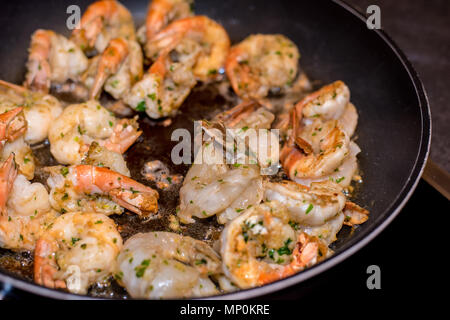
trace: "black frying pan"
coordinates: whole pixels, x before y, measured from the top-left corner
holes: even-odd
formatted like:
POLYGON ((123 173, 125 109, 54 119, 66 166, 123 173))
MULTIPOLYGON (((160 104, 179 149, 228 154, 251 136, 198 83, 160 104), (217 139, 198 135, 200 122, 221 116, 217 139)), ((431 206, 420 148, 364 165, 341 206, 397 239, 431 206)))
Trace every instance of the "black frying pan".
MULTIPOLYGON (((353 103, 357 106, 360 116, 357 133, 362 152, 359 157, 364 183, 354 200, 371 211, 369 220, 350 234, 349 229, 345 228, 340 232, 338 241, 334 245, 335 254, 330 258, 301 273, 265 286, 222 296, 222 298, 249 298, 269 293, 300 282, 324 271, 352 255, 382 231, 399 212, 412 193, 420 177, 428 154, 431 132, 430 110, 424 89, 416 73, 404 55, 384 32, 369 30, 362 15, 341 1, 282 1, 200 0, 195 3, 195 13, 207 15, 224 25, 234 43, 253 33, 281 33, 293 40, 298 46, 302 55, 300 65, 309 77, 324 84, 340 79, 346 82, 351 91, 353 103)), ((36 28, 48 28, 69 36, 65 23, 67 17, 66 8, 72 4, 78 4, 83 11, 90 1, 78 0, 54 0, 37 3, 25 0, 2 2, 2 15, 0 19, 0 79, 22 83, 30 36, 36 28)), ((145 161, 159 159, 170 165, 169 151, 174 144, 169 143, 172 130, 178 127, 192 128, 192 120, 210 116, 212 109, 217 111, 232 106, 213 91, 196 89, 186 102, 170 128, 164 128, 144 117, 139 121, 144 133, 142 140, 128 151, 127 158, 133 177, 139 177, 140 169, 145 161), (154 146, 149 152, 144 145, 154 146)), ((5 250, 0 250, 0 258, 8 255, 23 262, 23 267, 0 265, 0 280, 27 291, 55 298, 86 298, 34 285, 26 268, 32 267, 26 254, 15 255, 5 250)), ((177 199, 172 192, 161 194, 162 218, 152 225, 143 227, 136 217, 120 217, 115 220, 120 224, 126 222, 131 228, 122 233, 125 238, 131 234, 133 227, 139 230, 164 230, 164 216, 176 206, 177 199)), ((121 2, 135 15, 135 20, 139 26, 145 17, 148 0, 134 0, 121 2)), ((198 238, 207 225, 201 223, 185 232, 198 238)), ((185 173, 188 167, 171 165, 173 172, 185 173)), ((117 287, 113 296, 119 298, 124 295, 117 287)))

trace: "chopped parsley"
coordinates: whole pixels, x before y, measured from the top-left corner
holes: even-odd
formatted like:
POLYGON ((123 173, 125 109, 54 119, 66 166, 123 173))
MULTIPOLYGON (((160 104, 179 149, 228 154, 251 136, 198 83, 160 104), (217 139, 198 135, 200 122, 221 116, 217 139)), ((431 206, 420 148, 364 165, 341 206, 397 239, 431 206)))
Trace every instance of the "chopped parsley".
POLYGON ((136 110, 139 112, 143 112, 147 109, 146 108, 145 100, 143 100, 136 106, 136 110))

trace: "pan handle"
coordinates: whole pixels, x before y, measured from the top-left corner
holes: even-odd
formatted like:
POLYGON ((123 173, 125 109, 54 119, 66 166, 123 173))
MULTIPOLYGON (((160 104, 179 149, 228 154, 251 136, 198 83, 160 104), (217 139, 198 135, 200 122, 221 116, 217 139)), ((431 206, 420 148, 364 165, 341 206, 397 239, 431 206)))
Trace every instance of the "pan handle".
POLYGON ((422 176, 424 179, 426 181, 449 200, 450 200, 450 173, 443 169, 430 159, 429 158, 427 162, 422 176))

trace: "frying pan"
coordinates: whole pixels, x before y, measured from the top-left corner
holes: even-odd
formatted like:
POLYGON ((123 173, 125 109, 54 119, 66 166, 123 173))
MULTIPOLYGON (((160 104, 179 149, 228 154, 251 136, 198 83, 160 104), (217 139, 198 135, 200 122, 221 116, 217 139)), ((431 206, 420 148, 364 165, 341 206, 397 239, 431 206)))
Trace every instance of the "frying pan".
MULTIPOLYGON (((281 33, 293 40, 301 51, 300 67, 312 80, 322 84, 341 79, 349 86, 352 95, 351 100, 357 106, 360 118, 356 134, 358 143, 362 149, 359 160, 364 182, 353 200, 371 211, 367 222, 351 232, 347 227, 342 230, 333 246, 335 253, 332 257, 298 274, 265 286, 216 297, 231 299, 249 298, 276 291, 317 275, 349 257, 381 232, 397 215, 416 187, 427 159, 431 134, 430 111, 425 91, 417 74, 402 52, 382 30, 369 30, 366 26, 365 17, 342 1, 287 1, 199 0, 195 2, 196 14, 204 14, 221 23, 229 33, 232 42, 238 42, 251 33, 281 33)), ((91 1, 77 0, 54 0, 39 3, 23 0, 15 0, 2 4, 2 15, 0 19, 0 78, 17 83, 22 83, 30 36, 36 28, 52 29, 65 35, 70 35, 65 23, 68 16, 66 10, 69 5, 78 4, 83 12, 91 1)), ((139 173, 145 161, 159 159, 168 165, 174 173, 186 174, 188 166, 173 166, 168 155, 174 143, 170 142, 170 135, 173 129, 179 127, 192 128, 192 120, 210 116, 213 109, 217 112, 232 105, 212 90, 196 89, 186 101, 170 127, 165 128, 141 115, 140 125, 144 133, 139 143, 132 147, 126 155, 132 176, 144 181, 139 173)), ((0 265, 0 280, 24 290, 45 296, 63 299, 80 299, 93 297, 75 295, 38 286, 33 283, 29 273, 31 263, 27 254, 14 254, 6 250, 0 250, 0 258, 9 255, 22 262, 22 266, 0 265)), ((173 210, 177 203, 176 190, 169 190, 161 195, 161 218, 144 224, 135 217, 125 215, 115 219, 120 224, 126 222, 130 228, 123 231, 124 238, 129 237, 134 227, 138 230, 165 230, 166 215, 173 210)), ((133 14, 138 26, 144 21, 148 0, 133 0, 122 2, 133 14)), ((200 239, 209 224, 215 224, 211 221, 197 223, 185 232, 200 239)), ((115 288, 109 297, 123 298, 123 292, 115 288)))

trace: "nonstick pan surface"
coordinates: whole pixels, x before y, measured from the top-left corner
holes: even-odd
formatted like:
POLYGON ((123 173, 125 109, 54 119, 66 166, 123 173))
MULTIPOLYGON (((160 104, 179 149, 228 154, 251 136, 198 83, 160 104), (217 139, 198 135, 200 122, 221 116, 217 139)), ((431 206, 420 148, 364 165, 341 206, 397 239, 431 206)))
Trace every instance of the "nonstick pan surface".
MULTIPOLYGON (((195 2, 195 13, 207 15, 222 24, 228 32, 233 44, 253 33, 282 33, 296 43, 301 53, 300 68, 317 84, 324 84, 340 79, 348 85, 351 91, 351 100, 359 111, 359 121, 356 136, 362 151, 358 157, 364 182, 355 195, 355 202, 370 210, 370 219, 352 232, 347 227, 342 230, 333 246, 335 253, 332 257, 298 274, 265 286, 216 297, 221 298, 249 298, 269 293, 300 282, 318 274, 349 257, 381 232, 399 212, 412 193, 420 177, 428 155, 431 133, 430 110, 424 89, 416 73, 404 55, 382 30, 368 30, 363 16, 341 1, 276 1, 207 0, 195 2)), ((30 36, 38 28, 48 28, 68 36, 71 32, 66 28, 67 6, 77 3, 83 12, 90 1, 70 0, 54 0, 36 3, 24 0, 3 2, 0 23, 0 79, 22 83, 30 36)), ((145 183, 140 172, 144 162, 158 159, 167 164, 173 173, 186 174, 188 166, 174 166, 170 159, 170 150, 177 143, 169 141, 174 128, 184 127, 193 130, 192 120, 207 118, 233 105, 233 101, 224 99, 215 88, 197 87, 189 97, 169 127, 164 127, 141 114, 140 125, 144 132, 143 137, 127 152, 126 159, 133 177, 145 183)), ((64 299, 103 298, 124 298, 125 292, 115 284, 110 289, 94 288, 90 296, 80 296, 41 287, 33 284, 31 274, 32 262, 28 254, 15 254, 0 248, 0 280, 22 289, 44 296, 64 299)), ((178 201, 176 187, 161 192, 161 207, 159 218, 143 224, 137 217, 124 215, 115 219, 123 228, 122 234, 125 238, 138 231, 167 230, 167 215, 173 213, 178 201)), ((183 233, 201 239, 208 233, 208 242, 218 236, 207 230, 218 230, 213 218, 186 228, 183 233)), ((145 18, 148 0, 121 1, 134 15, 138 27, 145 18)), ((47 148, 41 148, 37 156, 52 162, 47 148)))

